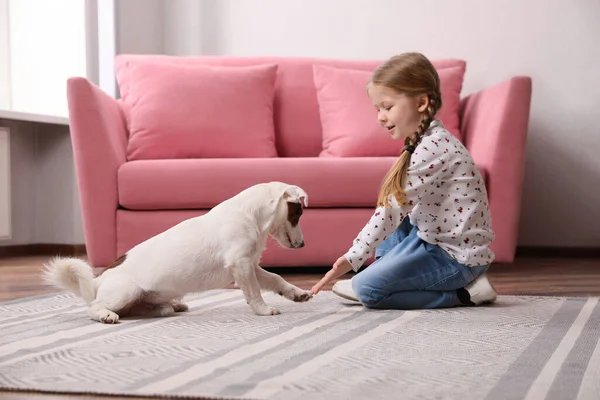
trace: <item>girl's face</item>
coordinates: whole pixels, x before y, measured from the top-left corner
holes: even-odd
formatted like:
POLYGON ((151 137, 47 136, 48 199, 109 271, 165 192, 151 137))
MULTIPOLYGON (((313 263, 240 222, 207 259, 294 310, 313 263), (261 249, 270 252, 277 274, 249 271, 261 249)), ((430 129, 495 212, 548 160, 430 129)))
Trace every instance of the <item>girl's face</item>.
POLYGON ((372 101, 378 112, 378 121, 389 133, 394 140, 403 140, 414 133, 420 123, 424 113, 428 105, 428 95, 408 96, 397 92, 387 87, 378 85, 370 85, 368 88, 368 94, 372 101))

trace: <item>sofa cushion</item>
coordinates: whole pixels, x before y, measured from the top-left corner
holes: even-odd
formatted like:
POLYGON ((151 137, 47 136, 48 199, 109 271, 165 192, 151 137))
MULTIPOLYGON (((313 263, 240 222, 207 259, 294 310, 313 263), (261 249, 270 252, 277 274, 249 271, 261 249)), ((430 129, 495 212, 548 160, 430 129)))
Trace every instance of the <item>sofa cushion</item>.
POLYGON ((254 184, 271 181, 280 181, 301 186, 308 194, 308 207, 370 207, 374 205, 377 197, 380 181, 396 159, 387 158, 350 158, 341 160, 330 158, 277 158, 255 159, 197 159, 175 160, 143 160, 124 163, 118 172, 119 202, 123 208, 139 210, 164 209, 194 209, 211 207, 254 184))
MULTIPOLYGON (((374 207, 381 181, 396 157, 322 158, 309 158, 226 159, 145 160, 127 162, 118 170, 118 185, 119 203, 122 208, 134 210, 162 210, 210 208, 254 184, 276 180, 300 186, 308 193, 308 208, 339 207, 374 207)), ((487 174, 482 170, 484 181, 487 174)))
POLYGON ((128 111, 128 120, 130 135, 127 150, 128 160, 184 158, 276 157, 273 111, 274 86, 277 72, 277 64, 271 64, 241 67, 221 67, 202 65, 158 64, 149 61, 138 63, 131 68, 128 77, 129 90, 123 98, 123 102, 128 111))
MULTIPOLYGON (((366 92, 366 85, 371 75, 369 71, 340 68, 323 65, 313 65, 314 77, 320 111, 320 116, 323 132, 323 149, 319 156, 332 157, 391 156, 399 156, 403 143, 392 139, 387 131, 378 124, 376 110, 366 92)), ((465 71, 464 66, 438 69, 443 105, 435 117, 441 120, 448 131, 461 140, 458 116, 461 90, 465 71)))
MULTIPOLYGON (((275 144, 279 157, 317 157, 322 149, 322 131, 316 89, 313 78, 313 64, 372 71, 385 60, 348 60, 301 57, 243 57, 221 56, 194 56, 184 57, 164 55, 147 55, 121 54, 116 57, 115 64, 121 97, 126 98, 131 93, 130 76, 136 65, 146 62, 182 65, 245 66, 273 63, 278 65, 274 99, 275 144)), ((456 59, 439 59, 431 61, 437 70, 445 68, 460 66, 464 69, 466 61, 456 59)), ((130 113, 125 107, 125 115, 130 113)))

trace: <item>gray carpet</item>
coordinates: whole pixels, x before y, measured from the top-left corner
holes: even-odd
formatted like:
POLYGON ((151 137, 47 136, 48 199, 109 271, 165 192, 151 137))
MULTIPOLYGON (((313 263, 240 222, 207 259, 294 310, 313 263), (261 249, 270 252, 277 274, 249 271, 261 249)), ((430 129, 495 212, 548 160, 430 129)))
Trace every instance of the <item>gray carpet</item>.
POLYGON ((296 399, 533 399, 598 399, 600 395, 600 306, 597 298, 581 299, 500 296, 496 305, 488 307, 405 312, 399 311, 374 311, 339 300, 330 292, 323 292, 307 303, 297 304, 271 294, 264 295, 267 302, 280 308, 283 314, 271 317, 254 317, 239 290, 223 290, 189 297, 190 312, 163 319, 127 319, 116 325, 106 325, 90 321, 80 301, 66 294, 37 297, 0 304, 0 388, 67 393, 87 393, 128 395, 201 396, 209 398, 296 399))

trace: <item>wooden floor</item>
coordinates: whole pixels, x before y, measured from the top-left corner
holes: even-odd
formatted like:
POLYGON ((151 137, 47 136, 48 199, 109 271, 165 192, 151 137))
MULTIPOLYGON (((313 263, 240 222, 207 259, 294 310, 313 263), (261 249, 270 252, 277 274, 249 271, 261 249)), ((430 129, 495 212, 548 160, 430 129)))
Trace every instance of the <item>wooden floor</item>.
MULTIPOLYGON (((539 295, 562 296, 600 296, 600 258, 549 258, 525 257, 517 259, 513 264, 501 264, 491 265, 489 276, 499 295, 539 295)), ((36 257, 0 258, 0 301, 4 301, 42 294, 56 292, 57 290, 45 287, 39 276, 39 272, 47 257, 34 256, 36 257)), ((328 269, 324 268, 296 269, 281 268, 269 270, 280 274, 287 280, 307 290, 321 278, 328 269)), ((13 393, 0 391, 0 399, 15 399, 50 400, 84 398, 89 399, 128 399, 132 398, 92 396, 50 395, 31 393, 13 393)), ((331 289, 331 285, 324 289, 331 289)))

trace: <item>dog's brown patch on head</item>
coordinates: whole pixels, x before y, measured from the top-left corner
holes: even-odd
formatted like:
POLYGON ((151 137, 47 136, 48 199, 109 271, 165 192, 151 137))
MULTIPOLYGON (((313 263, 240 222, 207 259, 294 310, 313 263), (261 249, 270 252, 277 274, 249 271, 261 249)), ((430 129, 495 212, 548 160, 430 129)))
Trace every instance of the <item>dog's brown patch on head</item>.
POLYGON ((107 270, 110 269, 114 268, 120 265, 126 260, 127 256, 127 254, 124 254, 118 258, 106 267, 100 274, 100 275, 107 270))
POLYGON ((303 208, 301 204, 300 203, 292 202, 287 202, 288 212, 287 218, 290 223, 294 227, 298 225, 299 221, 300 218, 303 212, 303 208))

